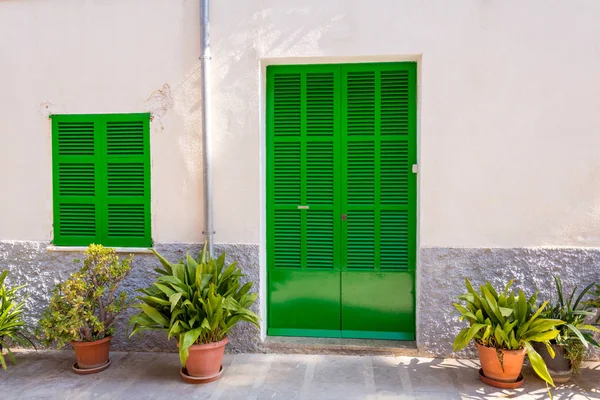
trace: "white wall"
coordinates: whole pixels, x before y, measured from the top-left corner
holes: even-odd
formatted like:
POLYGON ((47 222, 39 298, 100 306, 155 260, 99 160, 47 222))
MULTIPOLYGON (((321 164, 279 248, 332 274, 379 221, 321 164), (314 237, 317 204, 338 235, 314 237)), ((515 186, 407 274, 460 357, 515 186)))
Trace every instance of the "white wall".
POLYGON ((422 246, 487 246, 491 247, 556 246, 600 246, 600 25, 597 21, 600 5, 598 1, 520 0, 401 1, 395 0, 352 1, 348 0, 271 0, 255 1, 223 0, 212 1, 216 148, 216 226, 219 242, 256 242, 260 241, 261 119, 259 107, 264 102, 260 80, 261 66, 274 62, 315 62, 420 59, 419 115, 420 157, 420 242, 422 246))
MULTIPOLYGON (((381 0, 212 0, 215 181, 215 225, 218 243, 260 243, 261 218, 261 140, 262 68, 269 63, 390 60, 419 59, 420 244, 424 246, 600 246, 600 74, 600 3, 596 0, 437 0, 415 1, 381 0)), ((198 0, 0 0, 0 240, 47 240, 52 237, 51 152, 48 113, 157 112, 151 136, 152 158, 153 237, 157 242, 201 241, 201 201, 198 0), (168 83, 170 91, 158 92, 168 83)))
POLYGON ((153 238, 158 242, 198 242, 202 239, 201 201, 202 191, 200 155, 201 147, 200 128, 199 47, 198 2, 194 0, 3 0, 0 4, 0 240, 48 240, 52 238, 51 134, 48 113, 123 113, 152 111, 156 114, 151 133, 153 238))

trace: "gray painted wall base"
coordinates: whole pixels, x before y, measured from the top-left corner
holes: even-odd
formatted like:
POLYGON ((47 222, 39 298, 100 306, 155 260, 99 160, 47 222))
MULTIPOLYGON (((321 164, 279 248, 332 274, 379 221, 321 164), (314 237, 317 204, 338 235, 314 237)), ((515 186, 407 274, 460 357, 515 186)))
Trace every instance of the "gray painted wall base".
MULTIPOLYGON (((556 300, 553 275, 561 276, 566 291, 571 291, 575 285, 581 289, 593 281, 600 282, 600 250, 594 249, 560 248, 553 249, 542 248, 487 249, 483 248, 421 248, 420 253, 420 264, 418 268, 418 301, 417 342, 420 350, 426 351, 441 357, 453 356, 466 357, 476 357, 475 347, 457 354, 452 353, 452 344, 456 335, 465 324, 458 321, 458 313, 452 305, 459 295, 466 292, 464 281, 467 276, 475 288, 489 280, 496 287, 502 287, 511 279, 515 279, 514 288, 521 288, 529 297, 536 290, 540 291, 539 298, 556 300)), ((600 352, 594 351, 589 354, 589 359, 600 359, 600 352)))
MULTIPOLYGON (((455 356, 467 357, 476 355, 473 348, 457 354, 452 354, 452 345, 455 335, 464 325, 458 321, 458 316, 452 305, 458 295, 464 293, 464 278, 468 277, 475 286, 489 280, 497 287, 503 285, 511 279, 515 279, 515 286, 521 288, 529 295, 540 289, 540 297, 554 298, 554 286, 552 275, 556 274, 562 277, 567 289, 579 284, 580 288, 593 281, 600 281, 600 249, 544 249, 540 248, 498 249, 421 248, 420 253, 420 264, 418 268, 418 296, 417 344, 420 351, 440 357, 455 356)), ((26 320, 29 326, 34 327, 49 299, 51 290, 56 283, 64 280, 79 267, 72 260, 83 256, 80 252, 50 252, 46 250, 49 242, 0 241, 0 270, 9 269, 9 283, 29 285, 22 292, 30 296, 27 301, 26 320)), ((147 332, 141 337, 127 338, 125 332, 127 319, 136 312, 132 308, 124 314, 117 324, 117 333, 113 340, 113 349, 129 351, 176 351, 175 341, 167 341, 165 332, 147 332)), ((259 245, 219 244, 214 247, 218 254, 226 251, 228 262, 237 261, 248 279, 255 283, 253 290, 258 291, 260 279, 259 245)), ((135 254, 132 272, 121 287, 131 296, 136 296, 138 288, 151 285, 155 275, 153 269, 159 265, 155 257, 150 254, 135 254)), ((263 352, 259 330, 247 324, 239 324, 230 334, 229 352, 263 352)), ((156 249, 169 260, 175 261, 184 257, 187 249, 195 255, 202 249, 200 244, 156 244, 156 249)), ((600 351, 589 353, 589 359, 600 359, 600 351)), ((252 311, 259 312, 259 300, 252 311)))
MULTIPOLYGON (((28 326, 35 327, 49 299, 52 288, 58 283, 65 280, 70 274, 78 269, 78 264, 72 263, 75 258, 84 258, 81 252, 47 252, 48 242, 0 241, 0 270, 8 269, 10 272, 8 278, 10 284, 27 285, 20 293, 28 295, 25 319, 28 326)), ((116 323, 116 334, 112 341, 111 349, 126 351, 160 351, 173 352, 177 351, 175 340, 168 341, 164 332, 144 332, 143 336, 126 337, 126 324, 130 316, 135 313, 136 309, 128 309, 116 323)), ((254 280, 253 291, 258 291, 259 283, 259 247, 255 245, 236 245, 215 245, 215 251, 219 254, 226 251, 228 262, 237 261, 249 280, 254 280)), ((135 254, 132 271, 120 287, 132 297, 138 296, 136 289, 152 285, 155 275, 154 268, 158 267, 159 263, 153 254, 135 254)), ((256 352, 260 341, 260 332, 255 328, 243 323, 235 327, 230 334, 230 343, 227 347, 229 352, 256 352)), ((202 246, 197 244, 175 244, 156 244, 156 250, 172 262, 184 257, 187 249, 196 257, 202 246)), ((258 300, 253 311, 258 312, 258 300)))

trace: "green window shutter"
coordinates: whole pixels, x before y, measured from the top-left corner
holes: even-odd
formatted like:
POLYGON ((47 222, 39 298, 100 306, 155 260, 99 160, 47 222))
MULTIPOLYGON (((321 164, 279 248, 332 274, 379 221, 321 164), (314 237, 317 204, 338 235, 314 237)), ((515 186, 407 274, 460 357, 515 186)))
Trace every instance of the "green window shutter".
POLYGON ((149 114, 101 114, 97 115, 53 115, 54 226, 54 244, 60 246, 86 246, 91 243, 99 243, 107 246, 122 247, 147 247, 152 246, 150 220, 150 181, 149 114))
POLYGON ((267 240, 269 263, 272 268, 317 269, 335 269, 339 263, 339 246, 336 241, 340 227, 339 218, 338 177, 339 171, 339 103, 340 99, 339 76, 339 66, 314 66, 271 66, 267 68, 268 82, 267 142, 269 171, 267 186, 269 202, 267 220, 269 234, 267 240))
POLYGON ((348 219, 343 232, 346 244, 344 264, 348 270, 357 269, 369 269, 377 271, 408 270, 414 268, 416 218, 415 201, 416 177, 411 171, 412 164, 416 163, 416 146, 414 135, 410 135, 410 129, 415 126, 416 93, 414 92, 416 72, 414 63, 385 63, 381 64, 355 64, 342 66, 342 146, 345 152, 344 206, 348 219))
POLYGON ((105 116, 103 124, 103 132, 106 136, 105 156, 107 160, 104 164, 106 185, 103 194, 105 206, 104 210, 102 242, 109 246, 138 247, 152 247, 150 224, 150 177, 149 116, 146 114, 120 115, 105 116))
POLYGON ((96 193, 96 183, 98 176, 98 145, 95 133, 95 119, 82 117, 67 118, 56 116, 52 119, 53 163, 53 191, 54 213, 54 244, 59 245, 85 246, 90 243, 99 241, 98 232, 100 213, 99 205, 96 193))

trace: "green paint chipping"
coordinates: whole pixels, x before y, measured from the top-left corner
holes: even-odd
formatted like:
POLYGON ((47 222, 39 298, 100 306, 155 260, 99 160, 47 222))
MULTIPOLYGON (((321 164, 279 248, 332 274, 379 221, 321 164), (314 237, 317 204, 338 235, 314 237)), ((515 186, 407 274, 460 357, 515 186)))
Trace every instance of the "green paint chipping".
POLYGON ((53 244, 60 246, 86 246, 93 243, 116 247, 151 247, 150 172, 149 113, 137 114, 59 115, 52 115, 54 234, 53 244))
POLYGON ((416 63, 381 63, 369 64, 269 66, 267 70, 267 262, 268 284, 268 333, 272 335, 290 335, 300 332, 307 336, 391 338, 414 338, 415 324, 416 198, 416 176, 411 170, 416 161, 416 63))

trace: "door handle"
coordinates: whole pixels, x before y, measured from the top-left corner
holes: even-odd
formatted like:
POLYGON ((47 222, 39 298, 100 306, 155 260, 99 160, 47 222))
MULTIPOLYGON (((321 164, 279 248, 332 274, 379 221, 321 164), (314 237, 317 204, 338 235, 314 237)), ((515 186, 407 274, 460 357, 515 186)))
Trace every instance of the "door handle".
POLYGON ((347 220, 347 214, 342 214, 341 216, 341 220, 345 220, 343 221, 347 220))

